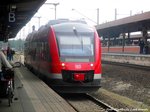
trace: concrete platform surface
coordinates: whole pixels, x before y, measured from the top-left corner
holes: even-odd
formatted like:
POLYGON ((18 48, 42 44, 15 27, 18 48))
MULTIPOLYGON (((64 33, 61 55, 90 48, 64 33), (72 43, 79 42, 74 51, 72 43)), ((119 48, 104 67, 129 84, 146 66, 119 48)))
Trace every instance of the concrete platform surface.
POLYGON ((0 112, 75 112, 75 110, 62 98, 55 92, 50 88, 43 82, 31 73, 27 68, 23 67, 19 68, 16 68, 15 71, 15 88, 13 102, 10 108, 8 105, 8 100, 4 99, 2 99, 2 101, 0 104, 0 112))
POLYGON ((150 66, 150 55, 136 54, 131 54, 117 53, 102 53, 102 60, 105 61, 110 61, 115 62, 126 63, 133 64, 137 65, 150 66))

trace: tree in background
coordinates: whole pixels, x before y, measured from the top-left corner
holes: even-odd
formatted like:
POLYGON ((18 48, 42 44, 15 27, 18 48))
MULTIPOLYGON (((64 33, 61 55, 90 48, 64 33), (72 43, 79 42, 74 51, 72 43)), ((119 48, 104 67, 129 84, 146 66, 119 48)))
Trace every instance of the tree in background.
POLYGON ((8 41, 10 48, 14 49, 12 50, 20 51, 24 51, 24 46, 25 40, 21 39, 17 39, 19 40, 10 40, 8 41))

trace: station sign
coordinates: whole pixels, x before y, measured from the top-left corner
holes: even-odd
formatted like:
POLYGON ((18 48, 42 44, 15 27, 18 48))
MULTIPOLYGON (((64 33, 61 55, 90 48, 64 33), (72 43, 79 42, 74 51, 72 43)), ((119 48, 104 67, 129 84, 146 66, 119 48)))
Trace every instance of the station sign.
POLYGON ((8 21, 11 22, 15 22, 16 21, 16 17, 15 12, 9 12, 8 15, 8 21))

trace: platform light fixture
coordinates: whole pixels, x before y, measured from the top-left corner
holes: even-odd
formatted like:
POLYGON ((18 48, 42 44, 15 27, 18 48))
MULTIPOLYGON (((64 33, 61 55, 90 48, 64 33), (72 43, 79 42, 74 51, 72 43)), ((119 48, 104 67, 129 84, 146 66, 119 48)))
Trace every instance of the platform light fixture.
POLYGON ((56 12, 57 14, 56 8, 58 4, 59 6, 59 3, 45 3, 45 5, 54 5, 55 9, 54 7, 55 11, 55 21, 56 19, 56 12))
POLYGON ((17 7, 15 4, 10 4, 9 7, 10 12, 15 12, 17 7))

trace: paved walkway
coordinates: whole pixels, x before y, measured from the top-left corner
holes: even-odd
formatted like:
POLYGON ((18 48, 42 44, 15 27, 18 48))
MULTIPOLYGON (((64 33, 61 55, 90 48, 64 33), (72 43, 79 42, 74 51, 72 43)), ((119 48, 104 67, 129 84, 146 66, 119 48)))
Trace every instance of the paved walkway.
POLYGON ((8 107, 8 101, 5 99, 4 98, 0 104, 0 112, 75 112, 75 110, 63 99, 56 93, 50 88, 42 81, 32 74, 27 68, 23 67, 19 68, 16 68, 15 70, 16 74, 15 79, 15 95, 13 99, 13 103, 12 103, 11 107, 8 107))

